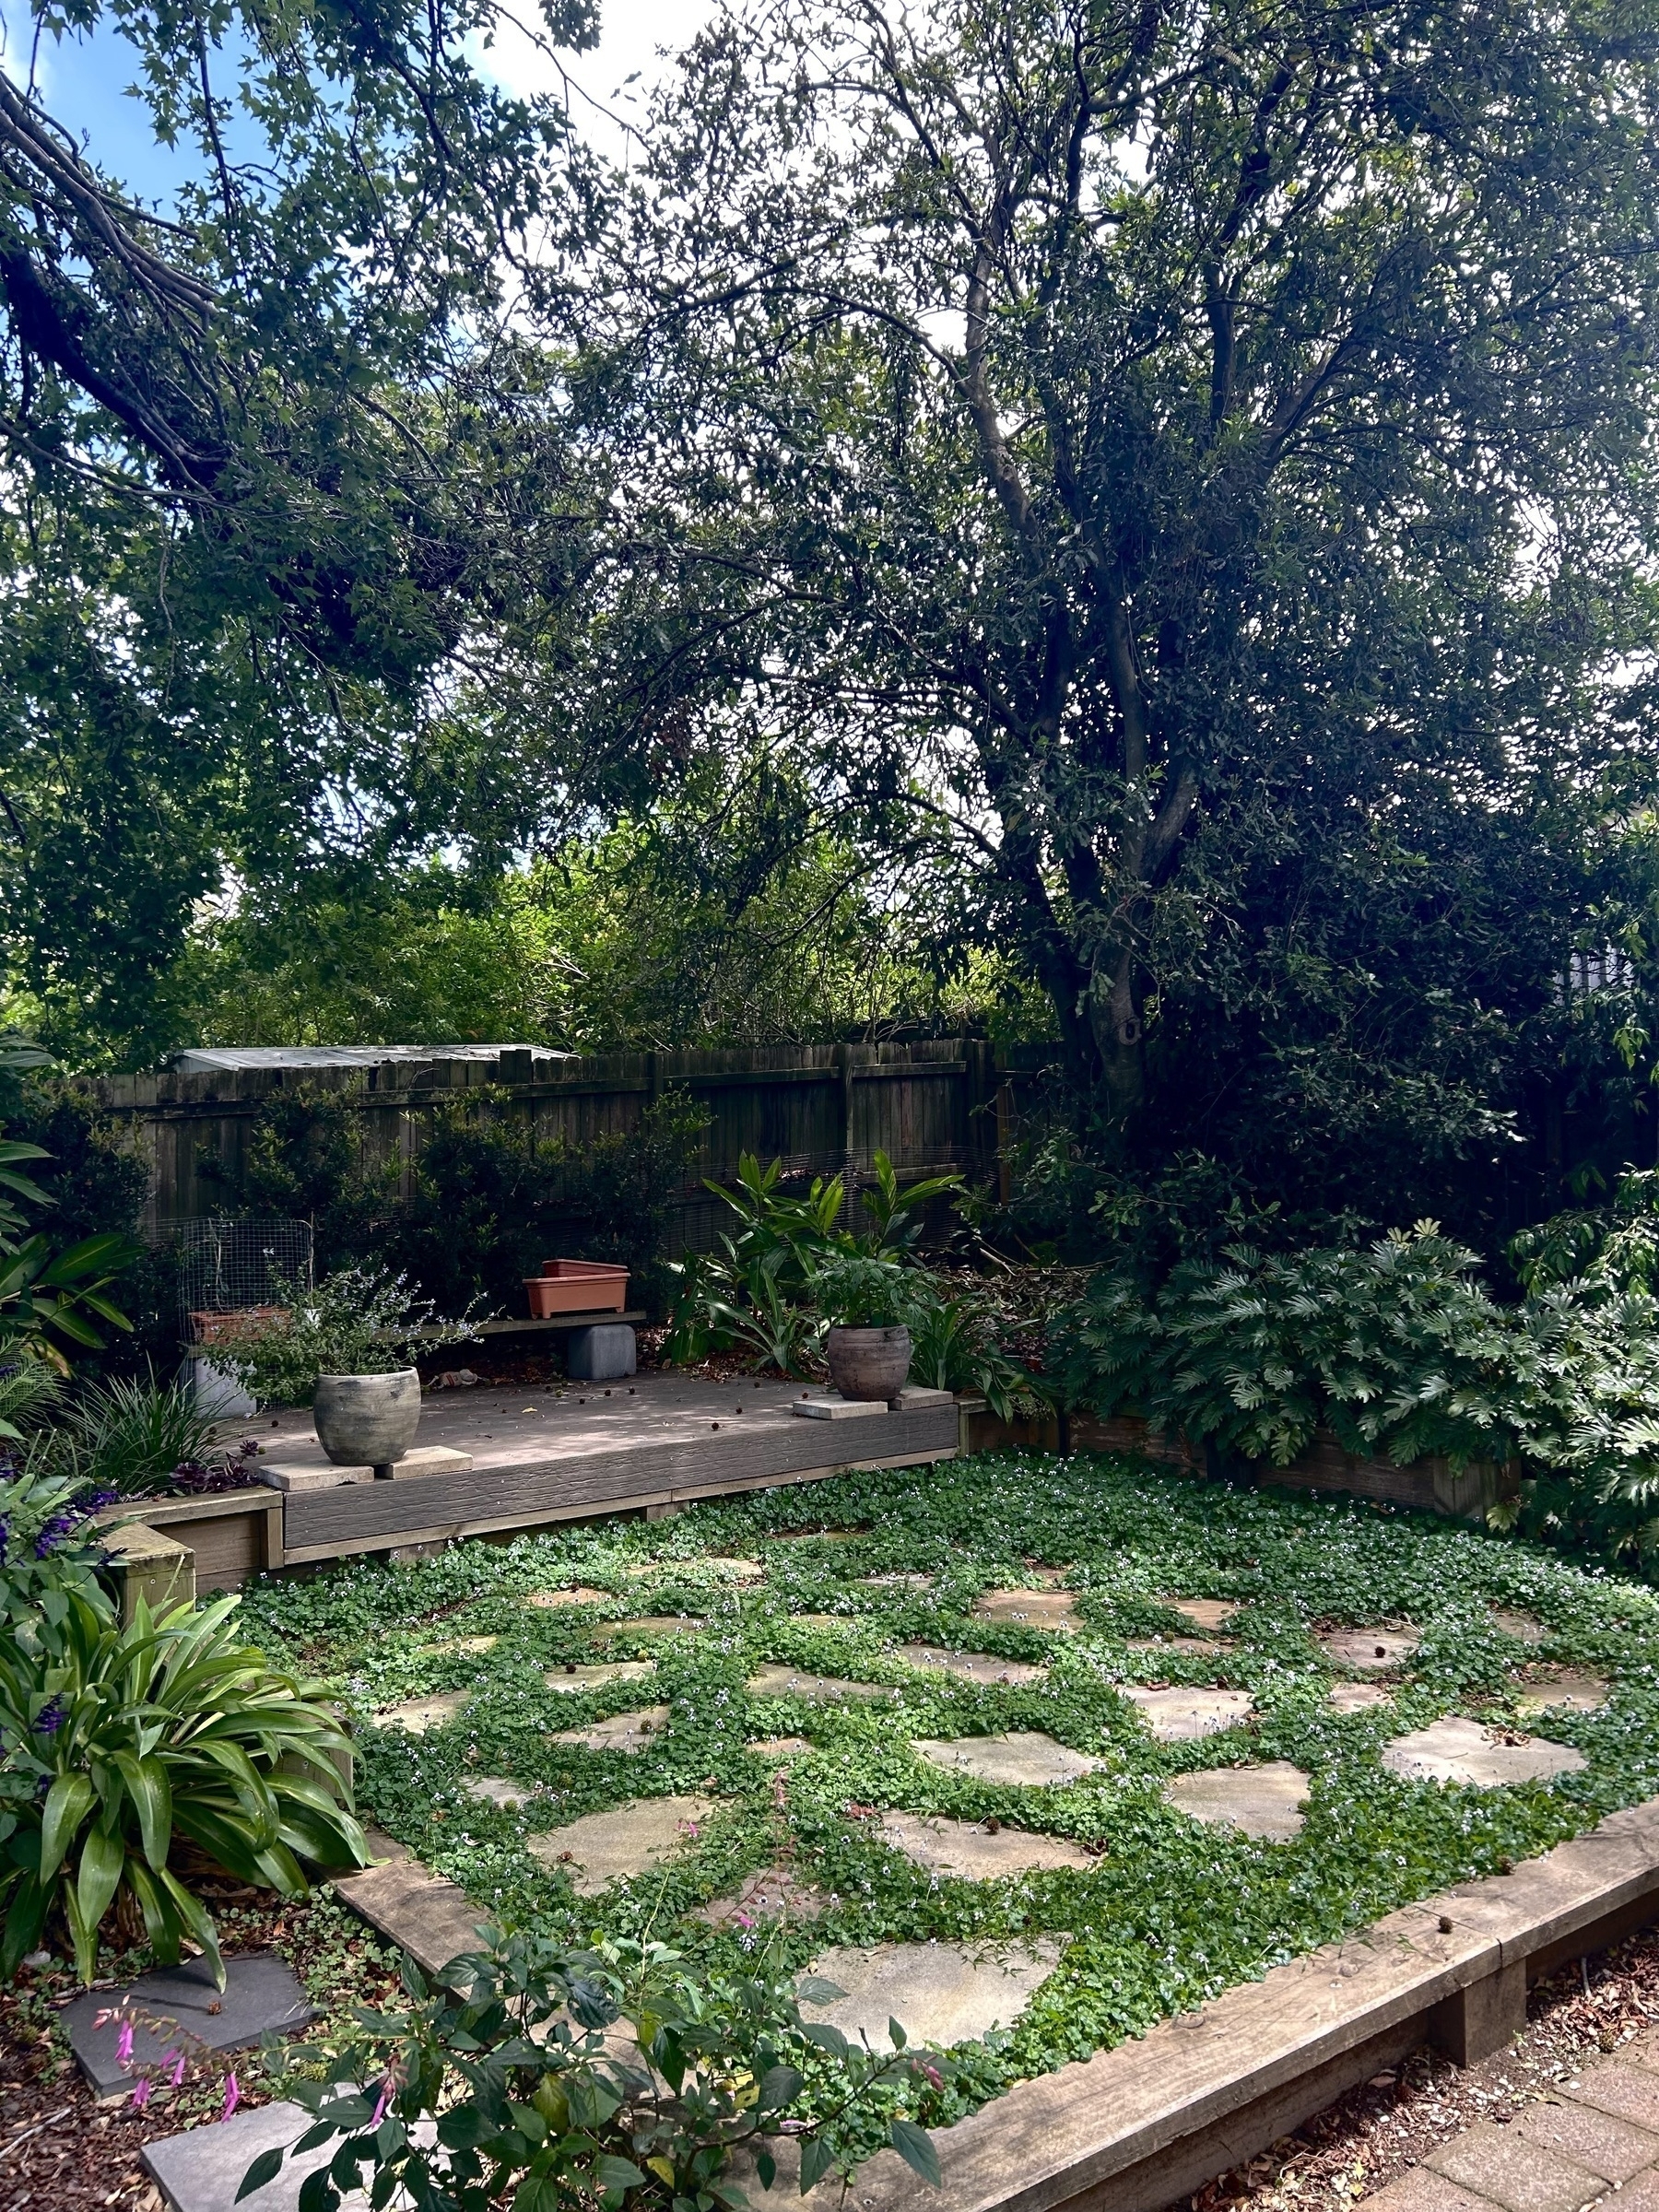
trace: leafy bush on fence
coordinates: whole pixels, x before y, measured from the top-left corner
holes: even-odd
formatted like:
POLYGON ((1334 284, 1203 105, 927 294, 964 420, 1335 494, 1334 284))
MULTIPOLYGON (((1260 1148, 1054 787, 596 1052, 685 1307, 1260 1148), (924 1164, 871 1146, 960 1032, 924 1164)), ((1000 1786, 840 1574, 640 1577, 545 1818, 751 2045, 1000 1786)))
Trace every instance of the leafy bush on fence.
POLYGON ((1478 1256, 1426 1223, 1368 1245, 1270 1254, 1234 1245, 1218 1260, 1182 1263, 1156 1290, 1124 1270, 1100 1277, 1057 1332, 1057 1380, 1067 1402, 1109 1416, 1126 1411, 1243 1460, 1288 1465, 1327 1429, 1348 1452, 1406 1465, 1426 1456, 1521 1464, 1520 1500, 1500 1518, 1618 1554, 1659 1557, 1659 1304, 1644 1289, 1622 1288, 1606 1275, 1571 1275, 1503 1305, 1480 1277, 1478 1256))

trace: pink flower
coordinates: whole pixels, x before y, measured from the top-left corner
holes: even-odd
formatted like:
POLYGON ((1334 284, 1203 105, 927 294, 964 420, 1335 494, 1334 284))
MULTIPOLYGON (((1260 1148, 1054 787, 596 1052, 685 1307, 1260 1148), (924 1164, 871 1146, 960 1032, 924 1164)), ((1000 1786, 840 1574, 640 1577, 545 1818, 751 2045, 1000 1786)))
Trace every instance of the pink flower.
POLYGON ((222 2119, 229 2120, 236 2110, 241 2100, 241 2092, 236 2074, 233 2070, 226 2077, 222 2119))
POLYGON ((177 2088, 182 2084, 186 2071, 186 2057, 182 2050, 174 2048, 164 2053, 161 2063, 165 2068, 171 2062, 168 2077, 171 2086, 177 2088))
POLYGON ((124 2067, 130 2065, 133 2053, 135 2029, 131 2018, 125 2018, 122 2021, 117 2039, 116 2054, 118 2064, 124 2067))
POLYGON ((149 2100, 151 2084, 148 2077, 141 2076, 135 2083, 131 2094, 131 2102, 134 2109, 142 2110, 147 2106, 149 2100))
POLYGON ((94 2030, 101 2029, 112 2019, 118 2017, 117 2008, 104 2007, 96 2012, 92 2026, 94 2030))
POLYGON ((378 2128, 394 2096, 395 2087, 393 2075, 389 2070, 381 2087, 380 2095, 370 2124, 371 2130, 378 2128))

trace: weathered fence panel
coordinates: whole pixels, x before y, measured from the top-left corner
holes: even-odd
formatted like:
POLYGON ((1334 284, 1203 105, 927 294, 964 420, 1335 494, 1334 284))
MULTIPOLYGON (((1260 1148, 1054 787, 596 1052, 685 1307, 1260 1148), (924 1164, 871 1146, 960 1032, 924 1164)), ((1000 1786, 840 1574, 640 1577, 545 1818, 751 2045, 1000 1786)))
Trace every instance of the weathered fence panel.
POLYGON ((1036 1077, 1044 1053, 1000 1054, 982 1040, 944 1039, 915 1042, 547 1056, 507 1047, 488 1057, 422 1056, 355 1066, 246 1067, 106 1078, 98 1095, 151 1171, 145 1228, 159 1241, 180 1221, 225 1210, 238 1203, 248 1140, 263 1104, 276 1093, 302 1086, 339 1092, 358 1117, 364 1165, 399 1162, 406 1182, 439 1111, 475 1094, 482 1116, 582 1149, 603 1135, 632 1130, 648 1103, 671 1090, 688 1093, 709 1116, 699 1156, 678 1197, 670 1249, 707 1249, 721 1208, 702 1180, 732 1181, 744 1150, 811 1174, 844 1172, 853 1192, 870 1179, 875 1152, 886 1151, 902 1176, 955 1168, 978 1183, 995 1178, 1020 1094, 1036 1077))

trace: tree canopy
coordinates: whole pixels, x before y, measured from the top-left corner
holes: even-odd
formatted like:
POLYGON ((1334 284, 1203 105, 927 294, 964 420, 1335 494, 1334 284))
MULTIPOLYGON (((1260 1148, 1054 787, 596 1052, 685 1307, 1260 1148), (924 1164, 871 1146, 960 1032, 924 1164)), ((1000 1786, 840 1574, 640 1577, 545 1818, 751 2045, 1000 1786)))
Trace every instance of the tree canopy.
POLYGON ((785 5, 717 21, 663 99, 596 349, 636 458, 635 499, 667 549, 663 599, 686 641, 661 678, 718 714, 746 692, 766 697, 774 731, 853 811, 906 804, 960 863, 963 928, 1018 945, 1051 996, 1073 1076, 1129 1153, 1281 1129, 1287 1093, 1312 1106, 1313 1152, 1387 1121, 1387 1144, 1492 1152, 1538 1071, 1559 1056, 1559 979, 1579 932, 1637 921, 1625 829, 1651 793, 1655 254, 1654 22, 1643 8, 1263 0, 1034 6, 958 0, 904 16, 867 0, 785 5))

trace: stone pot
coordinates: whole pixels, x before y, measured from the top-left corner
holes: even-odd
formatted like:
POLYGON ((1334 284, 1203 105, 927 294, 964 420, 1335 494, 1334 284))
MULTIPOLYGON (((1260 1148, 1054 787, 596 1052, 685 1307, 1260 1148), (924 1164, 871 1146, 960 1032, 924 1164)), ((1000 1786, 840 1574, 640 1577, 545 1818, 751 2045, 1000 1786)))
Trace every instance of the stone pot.
POLYGON ((889 1401, 898 1395, 907 1381, 912 1355, 912 1338, 907 1326, 888 1327, 830 1327, 826 1337, 826 1356, 833 1385, 844 1399, 858 1401, 889 1401))
POLYGON ((314 1389, 313 1408, 316 1434, 325 1454, 335 1465, 371 1465, 378 1474, 406 1455, 415 1441, 421 1407, 420 1382, 417 1369, 410 1368, 382 1374, 319 1376, 314 1389))

